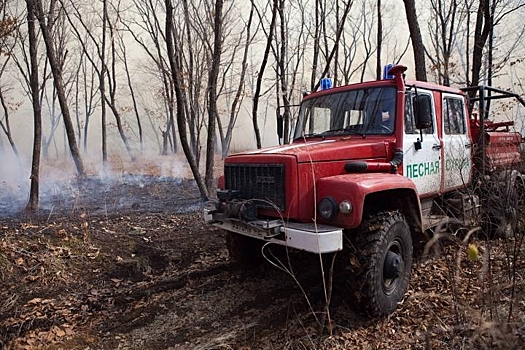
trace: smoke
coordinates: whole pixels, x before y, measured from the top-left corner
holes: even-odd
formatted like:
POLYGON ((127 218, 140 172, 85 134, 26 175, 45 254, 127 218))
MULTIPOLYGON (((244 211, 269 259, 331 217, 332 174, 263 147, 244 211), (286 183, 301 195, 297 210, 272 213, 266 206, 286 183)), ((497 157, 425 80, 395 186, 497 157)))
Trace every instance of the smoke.
POLYGON ((29 197, 30 173, 30 161, 22 156, 18 160, 13 153, 8 153, 4 151, 0 151, 0 212, 12 212, 22 209, 27 202, 29 197))
MULTIPOLYGON (((41 160, 39 200, 39 209, 51 214, 69 214, 75 212, 106 213, 145 211, 159 212, 167 210, 187 211, 196 209, 199 205, 200 197, 185 160, 181 155, 163 156, 150 154, 139 156, 134 163, 127 156, 111 155, 106 166, 102 166, 100 157, 84 156, 83 160, 86 171, 85 177, 78 178, 73 160, 69 157, 58 160, 41 160)), ((18 160, 13 156, 0 152, 0 217, 15 215, 24 209, 29 199, 31 161, 26 157, 22 157, 18 160)))

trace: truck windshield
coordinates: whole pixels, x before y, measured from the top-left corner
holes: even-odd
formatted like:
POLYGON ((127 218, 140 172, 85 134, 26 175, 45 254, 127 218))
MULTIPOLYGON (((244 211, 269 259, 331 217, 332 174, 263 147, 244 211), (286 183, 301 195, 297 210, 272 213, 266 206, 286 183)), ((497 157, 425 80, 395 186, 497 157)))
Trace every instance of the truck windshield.
POLYGON ((394 133, 396 92, 395 87, 373 87, 375 88, 360 89, 336 92, 308 99, 302 104, 295 130, 294 139, 345 134, 373 135, 380 134, 386 135, 394 133))

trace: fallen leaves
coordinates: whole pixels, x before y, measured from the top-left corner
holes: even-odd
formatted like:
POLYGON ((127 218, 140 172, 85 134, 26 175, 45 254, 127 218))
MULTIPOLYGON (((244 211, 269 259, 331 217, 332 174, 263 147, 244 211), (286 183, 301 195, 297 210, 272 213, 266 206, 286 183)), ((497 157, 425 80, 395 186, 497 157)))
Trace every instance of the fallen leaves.
POLYGON ((53 302, 53 300, 51 299, 34 298, 30 300, 25 304, 28 305, 45 304, 49 304, 53 302))
MULTIPOLYGON (((235 349, 294 348, 338 349, 361 348, 424 348, 426 337, 434 341, 434 348, 447 348, 447 343, 441 339, 472 335, 472 324, 462 332, 449 326, 455 324, 455 309, 474 320, 480 320, 479 306, 484 301, 479 281, 480 260, 473 262, 464 257, 453 296, 447 261, 452 261, 455 268, 455 259, 445 247, 442 256, 426 262, 416 261, 408 293, 401 306, 393 315, 374 321, 360 319, 348 306, 336 301, 331 311, 333 336, 326 338, 322 337, 309 309, 290 310, 290 304, 299 305, 302 299, 295 288, 284 288, 288 280, 276 278, 277 273, 271 269, 263 271, 263 275, 236 277, 227 261, 228 255, 220 235, 202 234, 202 223, 193 216, 150 215, 119 215, 114 217, 73 215, 60 222, 38 225, 26 225, 24 235, 20 224, 12 224, 0 241, 0 275, 6 288, 0 291, 0 328, 6 330, 6 336, 0 331, 0 342, 17 349, 54 348, 73 348, 74 339, 88 339, 80 348, 115 348, 121 345, 137 346, 134 341, 152 341, 150 348, 179 347, 195 348, 199 341, 204 344, 209 335, 232 334, 225 341, 235 349), (89 240, 84 239, 82 232, 87 229, 90 233, 89 240)), ((502 301, 511 300, 504 281, 497 281, 498 288, 491 289, 502 301)), ((525 304, 522 294, 515 294, 515 310, 522 316, 525 304)), ((503 261, 493 261, 494 273, 507 267, 503 261)), ((505 246, 495 241, 496 251, 493 258, 505 252, 505 246)), ((479 337, 485 337, 489 330, 480 330, 479 337)), ((316 310, 322 307, 312 298, 313 306, 316 310)))
POLYGON ((74 326, 68 324, 64 324, 60 326, 53 326, 47 331, 42 331, 32 330, 27 333, 24 338, 18 338, 15 342, 17 348, 19 349, 30 350, 60 343, 67 339, 71 338, 75 335, 75 331, 74 326))

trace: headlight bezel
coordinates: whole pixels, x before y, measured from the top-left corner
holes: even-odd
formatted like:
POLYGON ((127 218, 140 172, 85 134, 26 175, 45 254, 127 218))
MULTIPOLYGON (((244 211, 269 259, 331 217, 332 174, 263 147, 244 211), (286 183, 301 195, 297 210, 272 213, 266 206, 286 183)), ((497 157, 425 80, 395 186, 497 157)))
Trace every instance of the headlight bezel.
POLYGON ((339 212, 339 208, 337 203, 335 199, 332 197, 328 196, 323 198, 319 201, 319 202, 317 206, 317 210, 320 217, 326 221, 330 221, 334 220, 337 216, 339 212))

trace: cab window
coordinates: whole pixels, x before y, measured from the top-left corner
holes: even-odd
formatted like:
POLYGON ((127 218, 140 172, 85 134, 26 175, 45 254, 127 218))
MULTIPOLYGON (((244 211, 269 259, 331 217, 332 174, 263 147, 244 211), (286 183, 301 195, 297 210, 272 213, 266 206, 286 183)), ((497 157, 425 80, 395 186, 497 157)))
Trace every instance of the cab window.
MULTIPOLYGON (((411 92, 407 92, 405 103, 405 117, 404 115, 405 123, 405 134, 420 134, 420 130, 416 128, 415 115, 415 109, 414 109, 416 94, 411 92)), ((433 131, 433 125, 428 128, 422 130, 424 134, 433 134, 434 130, 433 131)), ((431 120, 434 120, 433 116, 431 120)), ((429 96, 430 99, 430 95, 429 96)))
POLYGON ((444 130, 445 134, 450 135, 465 134, 466 130, 465 115, 463 105, 463 100, 459 98, 445 97, 443 101, 443 118, 444 130))

